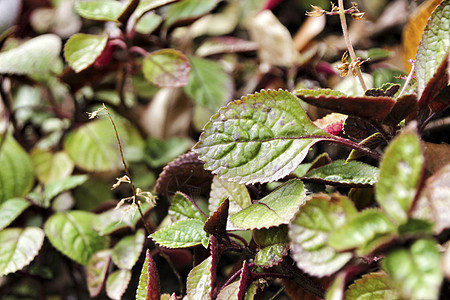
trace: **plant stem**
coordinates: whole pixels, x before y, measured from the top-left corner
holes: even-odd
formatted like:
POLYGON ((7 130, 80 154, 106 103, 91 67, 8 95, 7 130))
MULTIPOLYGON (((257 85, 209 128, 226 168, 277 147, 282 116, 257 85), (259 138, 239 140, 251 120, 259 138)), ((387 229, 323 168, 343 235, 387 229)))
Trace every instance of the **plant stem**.
POLYGON ((410 62, 412 66, 411 65, 411 70, 406 80, 402 89, 397 98, 397 99, 401 97, 404 93, 405 92, 407 87, 413 76, 415 69, 415 64, 414 60, 410 59, 409 62, 410 62))
MULTIPOLYGON (((351 58, 352 62, 357 62, 357 58, 355 53, 349 36, 348 31, 346 20, 346 16, 344 8, 343 0, 338 0, 339 11, 339 15, 341 23, 344 38, 349 54, 351 58)), ((359 65, 355 64, 354 68, 361 85, 364 91, 368 90, 367 89, 366 85, 362 76, 359 65)))

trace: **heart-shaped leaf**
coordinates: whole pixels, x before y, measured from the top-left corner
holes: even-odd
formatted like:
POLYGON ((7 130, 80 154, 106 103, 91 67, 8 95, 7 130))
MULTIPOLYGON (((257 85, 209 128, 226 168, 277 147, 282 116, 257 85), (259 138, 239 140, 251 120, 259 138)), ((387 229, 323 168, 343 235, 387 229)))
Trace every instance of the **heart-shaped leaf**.
POLYGON ((395 104, 395 99, 386 96, 374 97, 367 96, 359 97, 352 97, 346 96, 342 93, 336 91, 325 89, 320 89, 318 90, 299 90, 295 91, 295 95, 304 101, 312 105, 348 115, 356 116, 364 119, 373 120, 383 120, 389 113, 395 104))
POLYGON ((212 288, 211 283, 211 274, 212 260, 212 256, 207 257, 203 262, 196 266, 189 272, 187 280, 187 297, 189 300, 206 299, 211 299, 210 292, 212 288))
POLYGON ((95 214, 83 211, 74 211, 53 214, 46 222, 44 226, 45 233, 48 238, 54 247, 73 260, 83 265, 87 264, 89 259, 94 253, 107 247, 109 243, 109 238, 100 236, 98 233, 91 228, 92 221, 96 216, 95 214))
POLYGON ((174 49, 161 49, 148 54, 144 59, 142 69, 143 74, 148 81, 160 87, 178 87, 185 86, 188 82, 189 74, 191 67, 187 58, 182 52, 174 49))
POLYGON ((37 227, 28 227, 24 228, 10 228, 0 231, 0 277, 17 271, 28 265, 35 257, 37 255, 43 244, 45 235, 42 229, 37 227))
POLYGON ((98 296, 102 289, 104 285, 108 268, 110 264, 111 258, 111 249, 103 250, 97 252, 91 256, 86 267, 86 271, 87 275, 86 274, 87 284, 88 288, 90 297, 94 297, 98 296))
POLYGON ((145 234, 144 230, 140 229, 133 235, 127 236, 121 239, 114 247, 111 255, 113 261, 119 268, 131 270, 138 260, 143 248, 145 239, 145 234))
POLYGON ((250 206, 231 217, 231 220, 233 224, 243 229, 256 229, 267 228, 284 224, 288 224, 290 220, 295 214, 300 206, 305 200, 305 192, 303 183, 299 180, 295 179, 287 182, 272 192, 267 196, 257 201, 250 206))
POLYGON ((220 109, 219 113, 213 116, 209 123, 205 125, 204 131, 194 149, 206 163, 205 168, 212 171, 220 177, 241 183, 249 183, 274 181, 283 177, 295 170, 307 154, 310 147, 328 134, 315 126, 309 119, 301 107, 296 97, 286 91, 264 91, 245 97, 240 100, 230 103, 227 107, 220 109))
MULTIPOLYGON (((64 50, 64 55, 66 60, 73 69, 77 73, 85 69, 94 63, 97 58, 101 55, 106 46, 108 39, 108 35, 93 35, 81 33, 78 33, 70 37, 70 38, 65 45, 64 50)), ((79 3, 87 3, 87 2, 81 2, 79 3)), ((88 2, 89 4, 94 2, 88 2)))
POLYGON ((202 244, 202 240, 207 237, 207 235, 203 228, 204 223, 202 221, 195 219, 189 219, 185 220, 179 221, 169 226, 162 228, 149 236, 158 244, 164 247, 171 248, 184 248, 196 246, 202 244))
POLYGON ((324 276, 333 274, 349 261, 352 257, 351 253, 339 253, 326 244, 330 234, 337 228, 343 225, 346 219, 356 214, 356 210, 352 202, 347 197, 340 197, 332 200, 330 197, 324 194, 316 194, 302 206, 289 226, 289 235, 291 242, 291 254, 298 267, 305 272, 314 276, 324 276))

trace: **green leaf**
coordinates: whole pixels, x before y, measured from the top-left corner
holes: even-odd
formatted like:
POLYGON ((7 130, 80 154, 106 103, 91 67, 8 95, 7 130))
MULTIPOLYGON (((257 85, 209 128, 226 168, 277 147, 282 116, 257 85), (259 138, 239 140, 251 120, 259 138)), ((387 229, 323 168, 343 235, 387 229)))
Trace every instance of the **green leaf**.
POLYGON ((210 256, 190 271, 187 278, 187 299, 191 300, 204 299, 211 299, 210 294, 211 288, 211 276, 212 260, 212 256, 210 256))
POLYGON ((191 148, 193 143, 191 139, 187 138, 176 137, 165 140, 161 140, 153 137, 150 137, 145 141, 144 158, 149 165, 154 168, 164 166, 191 148))
POLYGON ((116 300, 120 300, 125 292, 128 286, 131 279, 131 271, 129 270, 120 269, 110 274, 106 282, 106 293, 109 298, 116 300))
POLYGON ((45 235, 41 228, 35 227, 28 227, 24 228, 10 228, 0 231, 0 277, 17 271, 28 265, 35 257, 37 255, 43 244, 45 235))
POLYGON ((380 299, 391 300, 400 299, 399 295, 393 286, 391 280, 386 274, 382 273, 371 273, 363 275, 361 279, 356 280, 353 284, 349 286, 345 293, 345 299, 348 300, 375 299, 380 299))
POLYGON ((174 49, 160 49, 147 55, 144 59, 142 67, 142 71, 146 79, 151 83, 161 87, 178 87, 185 86, 188 82, 190 68, 191 68, 187 58, 182 52, 174 49))
POLYGON ((170 5, 167 13, 165 25, 167 28, 179 21, 191 20, 199 17, 207 13, 211 10, 217 5, 218 1, 216 0, 183 0, 179 2, 171 5, 170 5))
POLYGON ((179 221, 169 226, 163 228, 150 235, 150 236, 155 242, 161 246, 169 248, 184 248, 196 246, 202 244, 202 239, 206 238, 207 235, 203 228, 204 223, 202 221, 195 219, 188 219, 186 220, 179 221))
POLYGON ((48 202, 55 197, 60 194, 64 192, 72 189, 84 183, 88 180, 88 176, 86 175, 74 175, 69 177, 54 181, 49 184, 45 186, 44 192, 46 201, 48 202))
POLYGON ((45 185, 55 180, 65 178, 72 174, 74 168, 74 164, 66 152, 62 151, 55 153, 46 150, 40 149, 36 149, 31 152, 31 159, 33 163, 36 175, 40 182, 41 182, 45 185))
POLYGON ((284 256, 288 255, 289 247, 289 243, 280 243, 265 247, 259 250, 256 256, 254 261, 257 266, 266 267, 272 267, 276 265, 282 261, 284 256))
MULTIPOLYGON (((425 28, 421 41, 417 50, 415 65, 416 66, 415 70, 417 79, 417 88, 418 98, 420 99, 431 79, 432 79, 449 52, 450 46, 450 37, 449 33, 450 25, 450 0, 443 0, 441 4, 434 10, 425 28)), ((448 77, 447 82, 443 84, 448 85, 448 77)))
POLYGON ((382 267, 389 275, 403 298, 410 299, 438 299, 440 288, 443 278, 443 273, 441 267, 441 255, 435 242, 430 240, 421 239, 415 242, 410 249, 398 249, 388 254, 382 262, 382 267))
POLYGON ((133 235, 127 236, 121 239, 114 247, 112 253, 112 260, 119 268, 131 270, 138 260, 143 248, 145 240, 145 234, 144 230, 140 229, 133 235))
MULTIPOLYGON (((66 138, 64 142, 64 148, 74 162, 76 166, 84 170, 97 172, 108 171, 116 171, 122 168, 122 164, 115 134, 109 119, 99 119, 86 124, 72 131, 66 138)), ((115 120, 116 125, 124 152, 125 160, 132 159, 131 152, 134 148, 141 147, 143 142, 136 129, 120 119, 115 120)))
POLYGON ((90 2, 77 2, 75 5, 75 9, 80 16, 87 19, 105 21, 116 21, 121 14, 123 10, 123 4, 117 1, 92 1, 90 2))
POLYGON ((91 228, 92 219, 97 218, 95 214, 83 211, 71 211, 67 212, 53 214, 45 223, 44 228, 46 235, 54 247, 73 260, 83 265, 87 264, 89 259, 94 253, 107 247, 109 243, 109 238, 100 236, 98 233, 91 228))
POLYGON ((232 79, 224 70, 221 64, 214 61, 193 56, 189 56, 189 62, 191 66, 191 70, 187 85, 184 88, 185 93, 196 103, 202 106, 204 106, 214 111, 216 111, 232 97, 233 91, 233 83, 232 79))
POLYGON ((135 300, 158 300, 162 299, 160 293, 161 293, 160 288, 160 281, 156 267, 151 255, 149 249, 147 249, 146 256, 141 272, 135 300))
POLYGON ((379 171, 378 168, 372 166, 358 161, 351 161, 347 163, 345 160, 338 160, 321 167, 317 168, 310 171, 301 178, 309 181, 333 185, 333 184, 346 185, 357 187, 369 186, 374 185, 377 181, 379 171))
POLYGON ((11 198, 26 196, 31 189, 33 184, 34 178, 32 162, 28 155, 11 135, 7 135, 3 138, 6 138, 0 150, 0 204, 11 198))
POLYGON ((11 224, 20 214, 28 208, 31 204, 30 202, 22 198, 12 198, 0 204, 0 230, 4 229, 5 228, 11 224))
POLYGON ((106 250, 102 250, 95 253, 91 256, 86 267, 86 274, 87 278, 86 279, 90 297, 94 297, 98 296, 102 289, 105 282, 107 271, 110 264, 111 258, 111 248, 106 250))
POLYGON ((171 206, 170 206, 168 214, 171 216, 171 220, 174 222, 187 219, 196 219, 205 222, 207 218, 197 210, 192 204, 189 200, 187 195, 180 192, 177 192, 173 197, 171 206))
POLYGON ((47 74, 52 71, 56 71, 55 66, 58 61, 62 45, 60 37, 53 34, 44 34, 29 40, 17 47, 0 53, 0 73, 5 74, 28 75, 43 74, 47 74))
POLYGON ((159 15, 153 12, 148 12, 140 18, 136 25, 136 32, 140 33, 141 34, 150 34, 160 25, 162 21, 162 17, 159 15))
POLYGON ((393 235, 396 231, 396 227, 384 213, 376 209, 366 209, 356 216, 347 221, 346 223, 335 231, 331 233, 328 240, 328 244, 335 249, 339 251, 348 250, 359 248, 358 253, 362 255, 370 253, 373 249, 383 243, 393 235))
POLYGON ((213 116, 210 121, 205 127, 198 143, 194 146, 194 150, 199 154, 200 159, 206 162, 205 168, 225 179, 248 184, 253 183, 274 181, 284 177, 296 169, 306 156, 310 147, 320 140, 320 136, 325 137, 330 135, 316 127, 309 119, 301 107, 297 98, 286 91, 267 91, 263 90, 259 93, 253 94, 231 103, 227 107, 220 109, 219 113, 213 116))
POLYGON ((288 232, 288 228, 285 224, 277 227, 265 228, 253 231, 253 238, 255 242, 256 242, 258 246, 263 247, 272 245, 285 243, 289 242, 288 232))
POLYGON ((328 237, 335 229, 340 227, 345 223, 346 219, 356 214, 356 209, 351 201, 345 197, 341 197, 333 199, 324 194, 316 194, 302 206, 289 226, 289 235, 291 242, 291 254, 298 267, 305 272, 312 275, 321 277, 333 274, 348 262, 352 257, 352 253, 338 253, 327 244, 328 237))
POLYGON ((375 192, 377 201, 387 214, 391 217, 398 223, 403 223, 407 221, 409 211, 414 200, 421 176, 424 162, 421 145, 419 137, 415 131, 408 128, 404 132, 393 139, 387 148, 380 166, 380 173, 375 192))
POLYGON ((93 35, 81 33, 78 33, 70 37, 70 38, 65 45, 64 50, 64 56, 66 60, 73 70, 77 73, 85 69, 94 63, 95 61, 101 54, 105 48, 108 40, 108 35, 93 35))
POLYGON ((138 6, 135 11, 135 16, 137 17, 141 16, 147 12, 151 10, 170 4, 174 2, 178 2, 180 0, 141 0, 138 6))
POLYGON ((232 223, 237 226, 244 229, 257 229, 266 228, 283 224, 288 224, 297 211, 299 207, 305 200, 305 192, 303 183, 300 180, 294 179, 287 182, 262 199, 257 201, 247 208, 232 216, 231 219, 232 223))
MULTIPOLYGON (((222 288, 216 299, 219 300, 223 300, 238 299, 239 288, 240 286, 240 281, 236 281, 222 288)), ((259 288, 257 283, 253 282, 247 290, 245 295, 243 299, 246 300, 253 300, 259 288)))

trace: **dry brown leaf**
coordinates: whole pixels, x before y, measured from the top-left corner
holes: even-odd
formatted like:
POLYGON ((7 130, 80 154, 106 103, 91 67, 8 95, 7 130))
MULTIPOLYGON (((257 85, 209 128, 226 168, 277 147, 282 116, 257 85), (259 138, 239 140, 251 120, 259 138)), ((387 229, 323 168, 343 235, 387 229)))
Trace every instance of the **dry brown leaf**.
POLYGON ((402 44, 403 46, 403 61, 405 68, 408 72, 411 68, 411 64, 409 62, 410 59, 415 59, 415 58, 420 41, 421 40, 424 28, 427 23, 429 17, 434 10, 443 0, 427 0, 418 7, 410 17, 409 20, 405 26, 403 32, 402 44))

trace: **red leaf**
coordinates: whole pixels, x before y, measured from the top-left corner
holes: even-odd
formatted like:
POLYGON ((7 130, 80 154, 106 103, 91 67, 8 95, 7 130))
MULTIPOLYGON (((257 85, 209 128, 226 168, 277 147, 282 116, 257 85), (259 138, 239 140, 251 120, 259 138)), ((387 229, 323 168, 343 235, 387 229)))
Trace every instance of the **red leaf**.
POLYGON ((160 300, 160 281, 157 268, 155 263, 151 255, 149 250, 147 249, 146 255, 146 259, 148 264, 148 272, 147 293, 147 300, 160 300))

